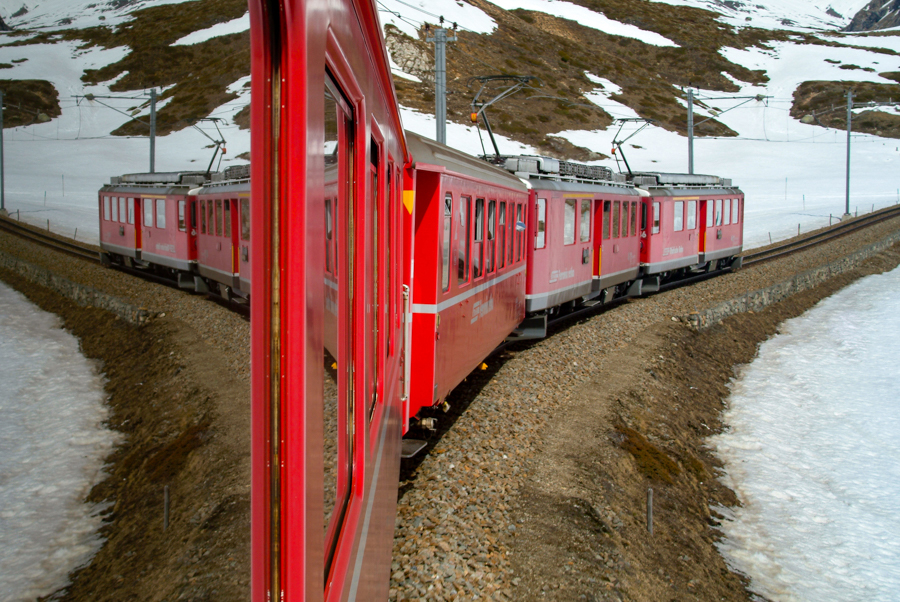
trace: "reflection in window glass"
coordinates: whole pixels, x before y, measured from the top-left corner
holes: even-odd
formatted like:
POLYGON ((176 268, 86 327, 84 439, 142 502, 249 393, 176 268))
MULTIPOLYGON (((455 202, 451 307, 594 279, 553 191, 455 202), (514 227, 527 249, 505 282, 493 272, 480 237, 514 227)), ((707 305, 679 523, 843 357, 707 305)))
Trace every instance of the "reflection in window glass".
POLYGON ((157 199, 156 204, 156 228, 166 229, 166 199, 157 199))
POLYGON ((222 236, 223 228, 223 206, 222 199, 216 199, 215 204, 215 236, 222 236))
POLYGON ((653 202, 652 207, 653 218, 652 225, 651 233, 654 234, 659 233, 660 229, 660 202, 653 202))
POLYGON ((677 201, 674 203, 673 224, 673 230, 677 232, 684 230, 684 201, 677 201))
POLYGON ((706 201, 707 212, 706 221, 706 227, 711 228, 714 224, 714 202, 711 200, 706 201))
POLYGON ((575 240, 576 201, 575 199, 565 199, 564 220, 564 245, 574 244, 575 240))
POLYGON ((729 199, 725 199, 723 206, 723 225, 729 225, 731 222, 730 216, 730 212, 731 204, 729 199))
POLYGON ((474 239, 472 265, 473 265, 473 278, 479 278, 482 274, 483 239, 484 233, 484 199, 476 199, 475 205, 474 226, 474 239))
POLYGON ((517 215, 517 220, 515 228, 517 233, 516 240, 517 251, 516 255, 517 261, 521 261, 524 255, 525 227, 523 205, 519 202, 516 207, 517 215))
POLYGON ((442 291, 448 291, 450 284, 450 266, 451 244, 451 238, 452 210, 453 198, 451 193, 446 193, 444 201, 443 223, 442 246, 442 291))
POLYGON ((696 219, 697 201, 688 201, 687 206, 687 229, 691 230, 695 229, 696 225, 696 219))
POLYGON ((224 236, 230 238, 231 236, 231 223, 232 225, 231 216, 231 204, 230 200, 226 199, 224 201, 224 236))
POLYGON ((733 223, 739 223, 739 200, 740 199, 736 198, 732 200, 732 219, 733 223))
POLYGON ((250 241, 250 213, 249 198, 242 198, 240 202, 241 208, 240 206, 241 235, 241 240, 246 241, 250 241))
POLYGON ((626 201, 622 201, 622 226, 621 233, 622 237, 628 237, 628 215, 629 203, 626 201))
POLYGON ((124 223, 126 220, 126 200, 123 196, 118 198, 119 210, 119 221, 124 223))
POLYGON ((501 201, 499 206, 498 221, 498 230, 499 240, 497 245, 498 251, 497 253, 498 269, 503 268, 505 265, 507 232, 506 231, 506 212, 507 210, 505 201, 501 201))
POLYGON ((182 200, 178 200, 178 228, 181 232, 186 230, 185 209, 186 201, 182 200))
POLYGON ((618 238, 620 235, 620 201, 613 201, 612 224, 613 230, 612 234, 613 238, 618 238))
POLYGON ((603 201, 603 213, 602 222, 603 229, 602 236, 603 240, 608 240, 610 237, 610 228, 611 206, 612 205, 611 201, 603 201))
POLYGON ((470 235, 471 231, 468 217, 471 203, 470 197, 461 197, 458 216, 457 237, 457 242, 458 284, 462 285, 468 282, 469 278, 469 265, 470 235))
POLYGON ((206 234, 207 232, 206 206, 206 201, 201 199, 200 204, 200 213, 201 221, 200 230, 202 234, 206 234))
POLYGON ((131 198, 127 198, 128 218, 128 224, 135 224, 135 199, 131 198))
POLYGON ((148 228, 153 226, 154 202, 152 199, 143 199, 143 226, 148 228))
POLYGON ((631 204, 631 235, 634 236, 637 234, 637 201, 633 201, 631 204))
POLYGON ((715 200, 715 226, 722 226, 722 200, 715 200))
POLYGON ((590 214, 591 203, 591 199, 581 199, 580 204, 580 223, 579 227, 580 233, 580 242, 589 242, 591 238, 591 212, 590 214))
POLYGON ((535 248, 540 249, 546 247, 546 199, 537 199, 537 230, 535 242, 535 248))

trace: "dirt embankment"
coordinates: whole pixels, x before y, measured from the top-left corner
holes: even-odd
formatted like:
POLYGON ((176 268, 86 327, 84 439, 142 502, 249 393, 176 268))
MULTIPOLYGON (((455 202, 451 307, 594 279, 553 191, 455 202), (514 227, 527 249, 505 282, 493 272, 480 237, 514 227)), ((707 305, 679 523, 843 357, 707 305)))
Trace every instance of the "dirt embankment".
POLYGON ((0 278, 45 310, 61 316, 64 327, 80 339, 84 355, 102 362, 110 411, 108 427, 123 434, 123 442, 108 460, 108 477, 93 488, 88 503, 113 502, 103 514, 105 521, 101 533, 107 542, 89 565, 71 574, 72 584, 47 599, 83 602, 135 600, 245 600, 249 598, 249 386, 229 376, 229 370, 190 325, 164 316, 139 329, 98 308, 84 308, 11 272, 0 269, 0 278), (164 487, 169 486, 171 524, 164 530, 164 487))
POLYGON ((900 266, 900 245, 896 245, 853 270, 759 312, 736 315, 708 329, 697 331, 680 322, 659 323, 645 330, 636 341, 612 355, 567 414, 554 421, 533 477, 517 507, 518 522, 512 558, 522 583, 516 590, 522 600, 627 600, 636 602, 750 600, 744 578, 730 571, 717 550, 719 515, 710 507, 739 504, 737 497, 716 478, 723 466, 706 445, 707 438, 726 427, 719 421, 736 368, 753 360, 759 344, 775 334, 783 321, 800 315, 822 300, 859 278, 900 266), (647 491, 653 489, 653 535, 647 529, 647 491))

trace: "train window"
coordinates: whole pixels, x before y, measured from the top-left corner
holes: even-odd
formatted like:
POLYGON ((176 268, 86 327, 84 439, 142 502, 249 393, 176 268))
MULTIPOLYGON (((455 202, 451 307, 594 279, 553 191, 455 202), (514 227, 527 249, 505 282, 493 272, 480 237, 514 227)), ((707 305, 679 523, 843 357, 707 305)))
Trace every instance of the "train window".
POLYGON ((622 222, 621 237, 628 237, 628 217, 629 203, 626 201, 622 201, 622 222))
POLYGON ((539 199, 537 201, 537 230, 535 242, 535 248, 540 249, 546 247, 546 199, 539 199))
POLYGON ((491 199, 488 203, 487 226, 487 235, 485 255, 485 272, 488 273, 492 272, 494 268, 495 243, 496 237, 496 201, 491 199))
POLYGON ((470 242, 471 226, 468 217, 471 207, 471 199, 468 197, 460 197, 459 216, 457 231, 457 236, 458 246, 457 250, 458 258, 458 284, 463 285, 469 281, 469 262, 470 242))
POLYGON ((715 200, 715 226, 722 226, 722 200, 715 200))
POLYGON ((645 202, 641 202, 641 232, 645 231, 647 227, 647 205, 645 202))
POLYGON ((135 222, 135 198, 127 198, 127 223, 133 225, 135 222))
POLYGON ((123 223, 126 222, 127 209, 126 208, 126 198, 122 197, 118 197, 119 213, 119 221, 123 223))
POLYGON ((197 202, 193 200, 190 205, 190 227, 192 231, 191 234, 194 235, 196 234, 197 222, 197 214, 196 216, 197 202))
POLYGON ((373 262, 373 267, 368 285, 368 294, 372 302, 371 314, 369 318, 371 326, 366 335, 367 356, 365 363, 367 394, 368 401, 366 415, 370 422, 373 418, 378 398, 380 358, 379 353, 379 344, 383 330, 381 323, 381 313, 383 305, 383 284, 382 271, 384 264, 382 255, 385 245, 381 244, 382 229, 381 220, 383 215, 384 193, 382 188, 384 180, 383 176, 384 170, 381 147, 374 137, 370 139, 370 181, 369 198, 371 227, 368 242, 368 252, 373 262))
POLYGON ((709 199, 706 203, 707 212, 706 221, 706 227, 710 228, 714 226, 714 201, 709 199))
POLYGON ((110 197, 106 196, 102 197, 103 209, 103 219, 109 221, 111 213, 110 204, 111 202, 110 197))
POLYGON ((684 201, 677 201, 672 205, 674 205, 673 214, 673 231, 684 231, 684 201))
POLYGON ((610 237, 610 227, 611 201, 603 201, 603 213, 602 222, 603 229, 602 236, 603 240, 608 240, 610 237))
POLYGON ((619 238, 620 234, 620 201, 613 201, 612 218, 612 238, 619 238))
POLYGON ((109 219, 114 222, 119 222, 118 215, 118 204, 115 196, 108 199, 111 201, 111 215, 109 219))
POLYGON ((156 227, 162 229, 166 228, 166 199, 156 199, 156 227))
POLYGON ((687 201, 687 229, 692 230, 696 228, 696 223, 697 201, 687 201))
POLYGON ((179 231, 186 231, 186 227, 185 212, 186 201, 182 200, 178 200, 178 227, 179 231))
POLYGON ((514 252, 516 233, 516 222, 515 215, 516 203, 509 203, 509 214, 508 225, 509 229, 508 246, 508 264, 513 265, 515 258, 514 252))
POLYGON ((729 225, 731 222, 730 216, 731 210, 730 212, 731 204, 729 199, 725 199, 723 206, 723 225, 729 225))
POLYGON ((474 235, 473 256, 472 260, 473 268, 473 278, 478 279, 482 274, 482 265, 484 226, 484 199, 476 199, 475 205, 474 224, 474 235))
POLYGON ((591 199, 581 199, 580 204, 580 224, 579 222, 580 238, 580 242, 589 242, 591 238, 591 199))
POLYGON ((224 236, 230 238, 231 236, 231 204, 230 200, 226 199, 223 201, 224 209, 224 236))
POLYGON ((524 209, 523 204, 517 203, 516 207, 517 213, 516 229, 517 235, 517 261, 521 261, 524 256, 525 235, 526 225, 524 219, 524 209))
POLYGON ((200 203, 200 230, 202 234, 206 234, 207 232, 206 200, 201 200, 200 203))
POLYGON ((631 235, 634 236, 637 234, 637 201, 631 201, 631 235))
POLYGON ((251 229, 250 200, 249 198, 242 198, 240 201, 240 218, 242 231, 241 232, 241 240, 249 242, 251 229))
POLYGON ((505 201, 501 201, 499 207, 498 220, 498 232, 499 238, 497 246, 498 250, 497 255, 498 269, 503 268, 506 264, 505 260, 506 254, 506 242, 507 238, 506 233, 506 218, 507 206, 505 201))
POLYGON ((148 228, 153 226, 153 199, 143 199, 142 203, 143 205, 143 226, 148 228))
POLYGON ((214 200, 210 199, 207 203, 208 235, 215 235, 214 200))
POLYGON ((222 199, 215 199, 215 236, 222 236, 223 228, 223 206, 222 199))
POLYGON ((738 223, 739 219, 739 199, 735 198, 732 201, 732 223, 738 223))
POLYGON ((565 199, 564 216, 564 245, 574 244, 575 240, 576 203, 576 199, 565 199))
POLYGON ((444 201, 443 223, 442 244, 442 278, 441 282, 442 286, 441 290, 445 292, 449 290, 450 282, 450 270, 451 238, 452 212, 453 198, 451 193, 446 193, 444 201))
POLYGON ((660 229, 660 202, 653 202, 652 204, 653 218, 651 234, 659 233, 660 229))

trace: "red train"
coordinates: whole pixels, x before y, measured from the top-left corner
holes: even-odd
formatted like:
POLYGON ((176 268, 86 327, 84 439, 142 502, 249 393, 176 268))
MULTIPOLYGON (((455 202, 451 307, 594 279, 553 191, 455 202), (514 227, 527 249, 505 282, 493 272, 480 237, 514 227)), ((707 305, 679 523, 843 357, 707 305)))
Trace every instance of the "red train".
POLYGON ((224 173, 134 174, 115 179, 100 191, 101 244, 109 262, 141 266, 177 277, 182 286, 200 291, 210 289, 251 302, 252 404, 252 596, 254 600, 373 600, 387 597, 400 458, 420 447, 404 436, 426 408, 437 406, 506 337, 541 338, 553 314, 657 290, 662 283, 688 275, 738 265, 742 243, 743 193, 720 177, 654 173, 622 174, 544 157, 496 157, 489 163, 403 130, 375 4, 370 0, 334 0, 328 3, 251 0, 252 106, 252 168, 232 168, 224 173))

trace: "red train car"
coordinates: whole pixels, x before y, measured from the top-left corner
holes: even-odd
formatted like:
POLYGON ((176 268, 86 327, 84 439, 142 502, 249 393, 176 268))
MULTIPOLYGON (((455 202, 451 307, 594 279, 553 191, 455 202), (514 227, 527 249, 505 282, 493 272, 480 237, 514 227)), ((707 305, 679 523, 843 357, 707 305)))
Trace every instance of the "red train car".
POLYGON ((409 279, 401 236, 404 219, 409 219, 412 177, 403 172, 409 160, 375 2, 371 0, 251 2, 252 122, 251 286, 252 410, 252 600, 386 600, 400 460, 404 279, 409 279))
POLYGON ((485 162, 408 131, 407 138, 415 164, 415 196, 413 244, 414 282, 412 286, 411 389, 404 411, 405 424, 423 408, 439 404, 454 388, 520 324, 525 314, 526 245, 523 229, 515 226, 525 219, 528 191, 522 180, 485 162))
POLYGON ((250 294, 251 279, 250 248, 251 223, 249 165, 239 165, 227 169, 223 172, 212 174, 211 181, 201 188, 191 192, 195 195, 198 214, 197 243, 197 270, 207 285, 216 287, 223 298, 237 297, 247 299, 250 294))
POLYGON ((191 190, 205 181, 205 174, 198 172, 171 172, 130 174, 111 178, 111 183, 101 188, 99 193, 100 243, 104 261, 151 269, 177 279, 181 288, 194 289, 196 284, 193 277, 197 261, 196 220, 195 198, 191 190))
MULTIPOLYGON (((661 283, 681 277, 691 271, 705 271, 710 268, 709 261, 717 251, 723 251, 722 257, 732 257, 741 250, 742 240, 737 234, 733 246, 729 235, 727 248, 717 249, 708 232, 717 226, 708 227, 704 218, 709 206, 715 207, 715 199, 729 198, 729 207, 732 199, 738 199, 738 205, 742 204, 743 194, 739 189, 731 186, 731 182, 715 176, 691 174, 635 173, 634 184, 647 190, 649 197, 644 200, 641 234, 642 238, 641 260, 644 293, 658 290, 661 283), (709 242, 701 256, 701 239, 709 242)), ((742 220, 732 226, 739 232, 742 228, 742 220)), ((725 267, 724 262, 718 267, 725 267)))
POLYGON ((699 241, 699 259, 701 263, 709 263, 709 270, 727 266, 740 267, 741 259, 738 255, 742 251, 743 237, 743 224, 744 194, 738 189, 726 185, 723 190, 712 196, 707 195, 700 200, 701 231, 699 241))

